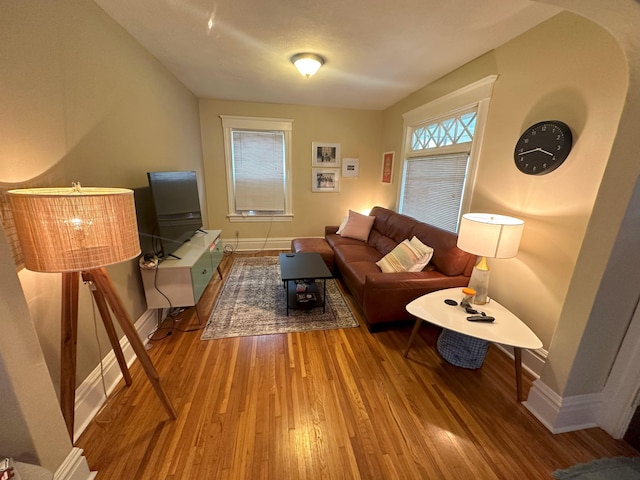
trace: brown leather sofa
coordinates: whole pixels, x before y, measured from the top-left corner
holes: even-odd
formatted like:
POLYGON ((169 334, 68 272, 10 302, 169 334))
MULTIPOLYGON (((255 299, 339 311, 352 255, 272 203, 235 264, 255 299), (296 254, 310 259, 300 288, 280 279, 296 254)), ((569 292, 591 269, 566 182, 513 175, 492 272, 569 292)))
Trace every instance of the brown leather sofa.
POLYGON ((409 302, 426 293, 446 288, 467 286, 474 265, 476 261, 476 256, 463 251, 456 246, 457 235, 379 206, 372 209, 369 215, 374 216, 375 220, 366 242, 337 235, 338 226, 325 226, 325 240, 334 252, 334 273, 340 276, 360 306, 369 330, 373 332, 390 323, 411 319, 405 307, 409 302), (422 272, 405 272, 383 273, 375 263, 406 239, 410 239, 414 236, 434 249, 433 257, 422 272))

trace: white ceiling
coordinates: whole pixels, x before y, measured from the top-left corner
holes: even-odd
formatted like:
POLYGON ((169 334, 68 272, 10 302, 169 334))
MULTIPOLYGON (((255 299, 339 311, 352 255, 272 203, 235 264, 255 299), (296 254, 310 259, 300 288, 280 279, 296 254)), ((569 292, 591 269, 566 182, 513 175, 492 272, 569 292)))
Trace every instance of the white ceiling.
POLYGON ((526 0, 305 0, 94 0, 98 4, 198 97, 276 103, 330 106, 364 109, 383 109, 438 78, 540 23, 559 11, 556 7, 526 0), (327 62, 313 78, 306 79, 297 72, 289 60, 293 54, 307 51, 321 54, 327 62))

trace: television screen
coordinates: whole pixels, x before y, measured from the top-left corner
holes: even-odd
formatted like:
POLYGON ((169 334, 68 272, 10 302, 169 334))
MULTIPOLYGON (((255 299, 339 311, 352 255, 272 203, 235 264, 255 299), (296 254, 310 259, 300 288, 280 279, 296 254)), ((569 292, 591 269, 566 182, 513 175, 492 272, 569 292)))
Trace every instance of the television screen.
POLYGON ((148 172, 148 179, 153 201, 158 228, 159 237, 162 247, 161 257, 171 255, 185 242, 189 240, 203 226, 198 191, 196 173, 192 171, 177 171, 173 172, 148 172))

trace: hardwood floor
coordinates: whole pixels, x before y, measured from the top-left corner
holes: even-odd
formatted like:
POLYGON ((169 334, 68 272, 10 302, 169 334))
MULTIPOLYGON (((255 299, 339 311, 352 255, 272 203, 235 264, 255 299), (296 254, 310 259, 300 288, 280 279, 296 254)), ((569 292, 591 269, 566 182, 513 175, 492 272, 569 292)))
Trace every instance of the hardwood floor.
MULTIPOLYGON (((481 370, 465 370, 446 363, 435 351, 438 328, 424 324, 407 360, 402 355, 411 331, 411 325, 370 335, 365 327, 351 329, 200 341, 200 331, 184 332, 175 330, 163 340, 155 341, 149 352, 178 414, 178 420, 170 421, 137 362, 132 368, 133 386, 120 386, 105 408, 76 443, 82 448, 92 470, 98 470, 97 479, 506 479, 550 479, 552 471, 601 457, 640 455, 632 447, 597 428, 554 436, 515 400, 513 361, 492 346, 481 370)), ((210 312, 223 283, 215 277, 200 303, 201 312, 210 312)), ((177 324, 183 331, 199 326, 193 308, 186 310, 177 324)), ((220 268, 226 278, 234 255, 224 258, 220 268)), ((532 383, 526 372, 522 391, 526 395, 532 383)))

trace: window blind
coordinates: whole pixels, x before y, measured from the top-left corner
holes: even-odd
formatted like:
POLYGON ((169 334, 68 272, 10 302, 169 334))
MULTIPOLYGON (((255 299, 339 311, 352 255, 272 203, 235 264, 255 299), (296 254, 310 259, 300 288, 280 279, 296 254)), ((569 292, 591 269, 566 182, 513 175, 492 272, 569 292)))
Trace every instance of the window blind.
POLYGON ((457 232, 461 204, 469 157, 467 153, 458 154, 422 157, 407 159, 406 164, 405 181, 401 203, 402 213, 424 222, 452 232, 457 232))
POLYGON ((284 132, 278 131, 252 131, 234 130, 232 134, 233 162, 233 170, 235 189, 235 206, 237 211, 276 212, 285 212, 285 139, 284 132))

